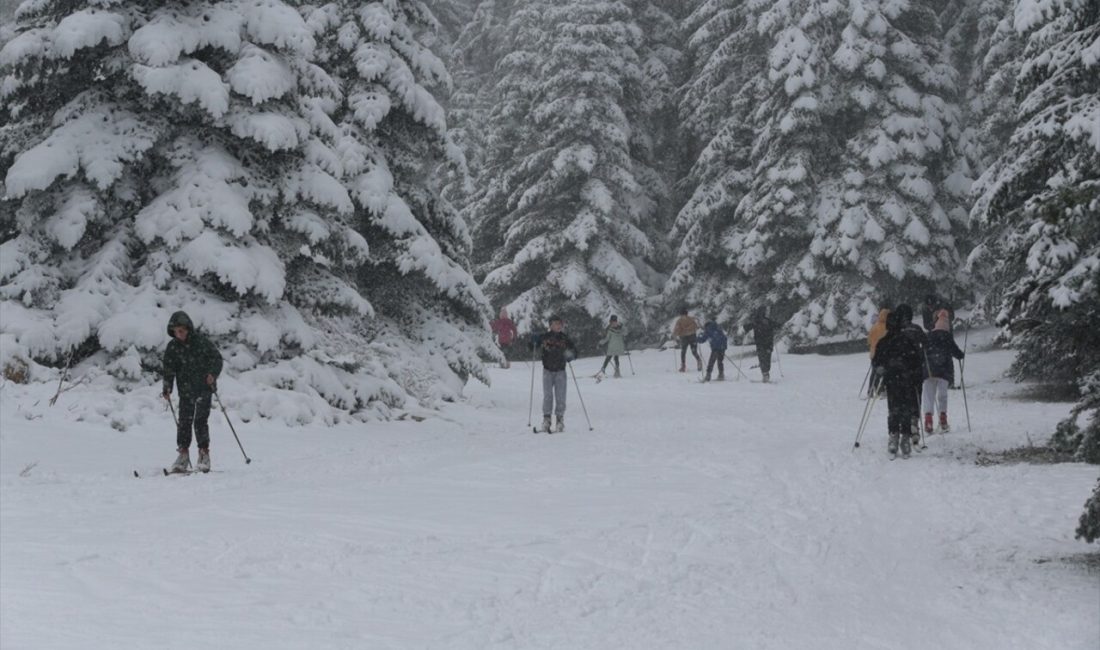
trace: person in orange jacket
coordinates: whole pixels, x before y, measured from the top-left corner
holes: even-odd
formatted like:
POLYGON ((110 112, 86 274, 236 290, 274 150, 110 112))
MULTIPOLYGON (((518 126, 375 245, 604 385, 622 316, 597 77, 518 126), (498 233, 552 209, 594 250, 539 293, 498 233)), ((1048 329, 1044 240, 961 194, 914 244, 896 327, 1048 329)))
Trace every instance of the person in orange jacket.
POLYGON ((884 308, 879 311, 877 320, 870 330, 868 335, 869 355, 873 359, 878 342, 885 336, 887 330, 887 320, 892 310, 884 308))
POLYGON ((679 371, 686 372, 686 353, 689 347, 697 363, 697 370, 702 371, 703 367, 702 360, 698 350, 697 333, 700 328, 698 322, 688 314, 688 308, 683 306, 673 328, 672 337, 679 343, 681 365, 679 371))

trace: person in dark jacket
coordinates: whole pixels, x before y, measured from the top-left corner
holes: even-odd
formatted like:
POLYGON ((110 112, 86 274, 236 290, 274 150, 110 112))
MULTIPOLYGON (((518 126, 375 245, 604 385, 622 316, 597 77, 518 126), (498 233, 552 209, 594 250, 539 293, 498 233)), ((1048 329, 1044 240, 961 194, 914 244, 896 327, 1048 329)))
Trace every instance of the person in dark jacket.
MULTIPOLYGON (((895 310, 898 316, 902 333, 918 348, 922 371, 927 365, 926 349, 927 343, 927 337, 923 329, 913 322, 914 313, 912 307, 907 304, 899 304, 895 310)), ((920 438, 920 403, 923 386, 923 374, 919 372, 912 376, 913 383, 910 390, 911 404, 910 434, 914 443, 919 444, 920 438)))
POLYGON ((767 307, 761 307, 756 310, 752 319, 745 329, 746 333, 750 331, 754 332, 754 338, 759 366, 762 376, 762 380, 766 383, 770 381, 770 373, 771 359, 774 346, 774 337, 778 324, 770 318, 767 307))
POLYGON ((177 457, 171 471, 180 472, 189 470, 191 466, 189 450, 192 439, 192 427, 198 447, 197 470, 206 471, 210 469, 208 417, 210 413, 212 395, 216 388, 216 381, 221 371, 223 362, 220 353, 207 337, 196 331, 189 316, 184 311, 176 311, 170 318, 167 328, 168 335, 173 339, 168 343, 163 356, 163 383, 162 398, 170 400, 174 383, 179 395, 177 434, 177 457))
POLYGON ((712 318, 705 323, 703 333, 698 336, 697 342, 701 344, 709 341, 710 351, 704 381, 710 381, 714 367, 717 363, 718 372, 717 381, 724 381, 724 360, 729 338, 716 323, 716 319, 712 318))
POLYGON ((877 345, 872 364, 876 379, 885 386, 888 406, 888 452, 896 455, 900 446, 903 457, 908 457, 911 450, 910 434, 914 403, 913 385, 921 377, 922 357, 921 350, 911 337, 906 335, 903 327, 904 319, 899 315, 902 311, 900 306, 889 315, 887 322, 887 333, 877 345))
POLYGON ((533 344, 541 354, 543 369, 543 420, 541 432, 551 433, 551 414, 556 415, 556 424, 553 431, 558 432, 564 431, 564 415, 566 408, 566 392, 567 386, 566 365, 576 357, 576 347, 563 330, 563 320, 556 314, 549 319, 549 331, 537 336, 533 344))
POLYGON ((963 359, 965 354, 957 345, 950 330, 950 315, 947 309, 941 309, 936 316, 936 324, 928 336, 927 355, 927 364, 925 368, 923 388, 924 426, 926 433, 931 433, 933 426, 933 407, 938 411, 941 434, 950 430, 947 418, 947 411, 949 376, 953 376, 954 363, 953 359, 963 359))

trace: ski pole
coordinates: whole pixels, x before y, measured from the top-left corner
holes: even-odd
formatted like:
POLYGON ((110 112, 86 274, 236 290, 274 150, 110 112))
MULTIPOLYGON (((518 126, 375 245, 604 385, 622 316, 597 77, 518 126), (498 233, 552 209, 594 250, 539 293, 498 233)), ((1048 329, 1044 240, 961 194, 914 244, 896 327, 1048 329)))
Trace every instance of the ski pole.
POLYGON ((578 398, 580 400, 585 417, 589 427, 589 431, 592 431, 593 429, 579 386, 579 382, 578 382, 571 362, 569 362, 570 374, 571 372, 577 392, 578 398))
POLYGON ((173 405, 170 396, 166 400, 170 408, 173 418, 173 420, 178 430, 179 426, 178 419, 173 405))
POLYGON ((738 374, 738 381, 741 376, 745 376, 746 379, 750 379, 744 373, 741 368, 741 366, 727 355, 723 354, 728 362, 729 361, 732 366, 737 370, 738 374))
POLYGON ((777 347, 773 348, 775 354, 777 366, 781 378, 784 378, 784 376, 781 365, 781 359, 780 354, 777 347))
POLYGON ((877 385, 876 387, 872 381, 873 387, 872 397, 866 402, 864 413, 859 426, 853 447, 853 451, 860 446, 860 441, 870 420, 875 405, 879 398, 879 390, 877 385))
MULTIPOLYGON (((859 396, 861 399, 863 398, 864 388, 868 386, 868 380, 874 363, 870 363, 864 379, 861 383, 861 386, 859 390, 859 396)), ((870 395, 868 392, 868 397, 870 395)))
POLYGON ((964 334, 964 346, 963 350, 964 354, 964 358, 960 362, 960 383, 964 400, 964 406, 967 420, 968 432, 972 432, 969 414, 965 383, 965 358, 969 329, 969 321, 967 321, 967 327, 964 334))
POLYGON ((531 372, 530 390, 529 399, 529 410, 528 427, 532 427, 533 398, 536 366, 536 349, 532 346, 531 372))
POLYGON ((213 394, 215 399, 227 422, 241 450, 247 464, 251 464, 251 460, 247 455, 235 430, 224 406, 221 402, 217 391, 214 391, 213 394))
POLYGON ((628 363, 629 363, 632 375, 632 376, 636 375, 633 364, 632 363, 631 354, 628 350, 625 355, 628 359, 628 363))
POLYGON ((918 406, 918 439, 920 442, 922 448, 926 446, 925 441, 925 435, 924 424, 920 416, 922 404, 922 392, 920 388, 916 388, 916 402, 918 406))

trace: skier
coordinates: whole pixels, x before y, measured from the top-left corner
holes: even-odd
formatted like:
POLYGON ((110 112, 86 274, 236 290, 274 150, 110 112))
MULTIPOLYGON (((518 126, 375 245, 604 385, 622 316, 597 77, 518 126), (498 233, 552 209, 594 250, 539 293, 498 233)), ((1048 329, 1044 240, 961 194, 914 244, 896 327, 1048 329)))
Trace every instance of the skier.
POLYGON ((176 311, 170 318, 167 328, 168 334, 172 339, 168 344, 163 356, 163 399, 170 400, 174 382, 179 394, 179 405, 177 429, 177 458, 171 468, 171 472, 187 472, 191 467, 189 450, 192 440, 192 427, 198 447, 197 470, 206 472, 210 470, 208 417, 210 413, 212 396, 216 388, 216 380, 222 368, 223 360, 218 350, 208 338, 196 331, 189 316, 184 311, 176 311))
POLYGON ((543 368, 543 422, 540 431, 551 434, 551 414, 556 414, 556 423, 552 432, 564 432, 564 415, 566 407, 566 392, 567 386, 566 365, 576 357, 576 349, 573 343, 563 331, 563 320, 555 314, 549 320, 549 331, 537 336, 533 343, 536 349, 540 351, 543 368))
POLYGON ((498 346, 501 350, 504 357, 501 367, 505 369, 510 368, 510 362, 508 358, 509 350, 518 333, 515 323, 511 320, 505 307, 501 307, 498 318, 490 323, 491 329, 498 346))
POLYGON ((671 336, 679 342, 681 360, 680 373, 686 372, 686 354, 689 347, 697 363, 697 370, 702 371, 702 359, 698 352, 696 337, 699 326, 697 321, 689 315, 687 307, 683 307, 680 312, 680 316, 675 322, 671 336))
POLYGON ((697 343, 709 342, 711 352, 708 360, 704 382, 709 382, 716 363, 718 370, 717 381, 724 381, 724 361, 728 340, 727 336, 718 325, 715 318, 712 318, 705 323, 703 333, 698 336, 697 343))
POLYGON ((605 359, 597 376, 602 378, 609 363, 614 359, 614 378, 621 378, 620 365, 620 356, 626 354, 625 343, 625 330, 616 315, 611 315, 603 338, 599 343, 606 346, 606 354, 605 359))
POLYGON ((891 312, 889 308, 882 308, 878 315, 877 320, 870 330, 868 336, 869 354, 872 359, 874 356, 877 343, 885 336, 887 320, 891 312))
POLYGON ((894 312, 898 316, 902 334, 908 338, 918 349, 922 371, 911 376, 913 383, 910 390, 911 402, 910 428, 913 441, 919 444, 920 434, 920 401, 923 388, 923 372, 927 365, 926 349, 927 345, 927 337, 923 329, 912 321, 914 315, 912 307, 904 303, 897 306, 894 312))
POLYGON ((885 386, 888 406, 888 451, 893 459, 901 447, 902 456, 907 458, 911 453, 910 427, 913 405, 913 379, 921 376, 921 351, 917 345, 904 331, 901 306, 888 316, 886 335, 878 342, 872 364, 876 379, 885 386))
POLYGON ((924 427, 926 433, 932 433, 933 425, 933 408, 934 404, 939 414, 940 433, 945 433, 950 431, 947 418, 948 376, 954 368, 953 359, 963 359, 965 354, 957 345, 950 330, 950 315, 948 310, 940 309, 936 314, 935 326, 928 336, 927 351, 927 363, 925 368, 923 385, 924 427))
POLYGON ((763 382, 767 384, 770 380, 770 370, 771 358, 774 345, 774 335, 778 325, 769 315, 769 308, 760 306, 755 312, 752 320, 745 329, 746 334, 750 331, 754 332, 754 338, 758 360, 763 382))

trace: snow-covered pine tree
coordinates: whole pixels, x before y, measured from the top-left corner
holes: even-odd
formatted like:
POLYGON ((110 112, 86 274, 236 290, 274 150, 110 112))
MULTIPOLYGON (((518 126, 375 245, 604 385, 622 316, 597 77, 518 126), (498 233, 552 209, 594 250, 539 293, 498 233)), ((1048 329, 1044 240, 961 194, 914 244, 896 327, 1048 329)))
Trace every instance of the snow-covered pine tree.
POLYGON ((689 282, 697 284, 696 296, 712 295, 714 309, 748 315, 759 305, 775 305, 795 338, 814 339, 824 334, 860 332, 882 299, 914 301, 933 287, 949 293, 959 268, 958 235, 965 226, 966 213, 959 204, 966 187, 951 187, 944 182, 953 170, 951 140, 957 131, 957 119, 949 100, 953 78, 941 55, 936 17, 921 0, 832 2, 825 0, 781 0, 770 4, 709 1, 694 14, 695 43, 715 42, 697 62, 698 75, 685 98, 684 113, 696 134, 712 130, 693 171, 694 195, 682 211, 674 235, 683 233, 679 264, 668 293, 689 282), (728 105, 712 104, 714 95, 729 97, 728 105))
POLYGON ((986 229, 986 239, 971 257, 978 263, 995 263, 995 297, 1000 308, 997 319, 1020 350, 1013 369, 1017 376, 1076 384, 1082 396, 1069 420, 1060 424, 1054 443, 1074 450, 1083 458, 1100 463, 1100 336, 1094 324, 1100 321, 1100 167, 1100 5, 1089 0, 1017 0, 1012 23, 1026 41, 1016 82, 1017 124, 1004 152, 976 183, 977 197, 971 216, 986 229))
POLYGON ((454 207, 441 196, 441 169, 463 167, 462 153, 449 139, 444 111, 427 87, 447 88, 452 84, 444 64, 418 39, 435 21, 420 0, 390 0, 364 4, 348 1, 329 4, 313 12, 309 17, 320 44, 317 63, 336 79, 340 89, 337 108, 331 112, 341 178, 362 216, 359 229, 371 246, 370 258, 359 270, 359 288, 382 316, 370 325, 369 337, 388 347, 394 370, 405 367, 403 384, 420 378, 429 384, 413 392, 428 397, 455 398, 469 375, 488 381, 478 357, 496 353, 488 334, 488 302, 468 270, 471 241, 468 229, 454 207), (439 386, 439 377, 453 379, 445 386, 439 386))
POLYGON ((949 182, 972 183, 1000 154, 1008 140, 1015 122, 1014 88, 1022 41, 1012 25, 1013 0, 970 0, 966 2, 946 3, 939 20, 946 30, 944 40, 950 63, 957 72, 955 95, 959 101, 961 129, 959 136, 958 176, 949 182))
POLYGON ((817 170, 816 195, 812 210, 813 240, 783 293, 805 300, 792 323, 792 333, 812 338, 825 333, 859 333, 884 300, 915 303, 930 290, 953 298, 963 293, 960 248, 967 223, 967 212, 962 203, 970 188, 966 182, 947 183, 955 168, 954 142, 958 134, 958 113, 953 104, 954 73, 943 57, 938 20, 924 0, 854 0, 848 3, 844 23, 830 56, 830 73, 821 97, 829 131, 843 149, 834 164, 817 170))
MULTIPOLYGON (((370 347, 367 334, 389 321, 359 291, 366 262, 396 257, 403 270, 442 265, 429 250, 417 250, 427 261, 388 251, 404 249, 412 229, 394 209, 391 225, 404 236, 369 241, 359 232, 361 195, 349 193, 346 170, 350 158, 370 152, 370 143, 350 139, 331 118, 343 95, 340 84, 314 63, 318 36, 294 6, 276 0, 229 2, 163 2, 140 6, 125 2, 66 3, 37 0, 22 5, 15 36, 0 51, 4 129, 0 141, 0 167, 7 169, 1 192, 0 335, 7 355, 20 354, 51 364, 99 351, 90 362, 107 364, 115 376, 132 379, 158 367, 169 313, 182 307, 217 341, 239 381, 267 394, 238 404, 242 416, 266 415, 303 423, 319 416, 331 421, 346 410, 361 418, 386 414, 405 400, 407 387, 392 380, 385 356, 370 347)), ((409 95, 423 93, 408 66, 393 74, 409 95)), ((466 337, 465 362, 450 364, 462 373, 477 367, 473 338, 466 337)), ((410 168, 424 149, 399 151, 410 168)), ((437 363, 434 385, 455 372, 437 363)), ((475 324, 484 316, 467 312, 450 315, 475 324)), ((399 289, 388 274, 375 284, 399 289)), ((410 192, 428 195, 427 186, 410 192)))
POLYGON ((648 229, 656 203, 639 180, 652 174, 638 148, 634 121, 643 79, 637 52, 640 36, 629 7, 620 2, 569 2, 552 4, 527 2, 514 12, 507 26, 511 39, 509 53, 500 61, 491 123, 490 156, 484 172, 486 189, 472 209, 479 215, 475 246, 488 272, 482 284, 495 303, 508 306, 522 327, 543 327, 543 319, 552 312, 561 312, 581 341, 592 342, 610 314, 617 314, 628 323, 646 325, 642 302, 651 289, 646 283, 654 249, 648 229))
POLYGON ((745 283, 732 269, 724 237, 732 232, 734 210, 748 188, 754 134, 751 117, 756 104, 764 98, 765 85, 759 73, 767 67, 765 42, 756 32, 756 25, 744 0, 710 0, 701 3, 683 21, 688 56, 692 63, 690 79, 684 85, 679 104, 680 134, 694 160, 683 181, 692 192, 677 214, 668 239, 677 247, 675 266, 664 288, 664 301, 673 313, 680 304, 701 305, 722 323, 736 318, 743 307, 745 283))

